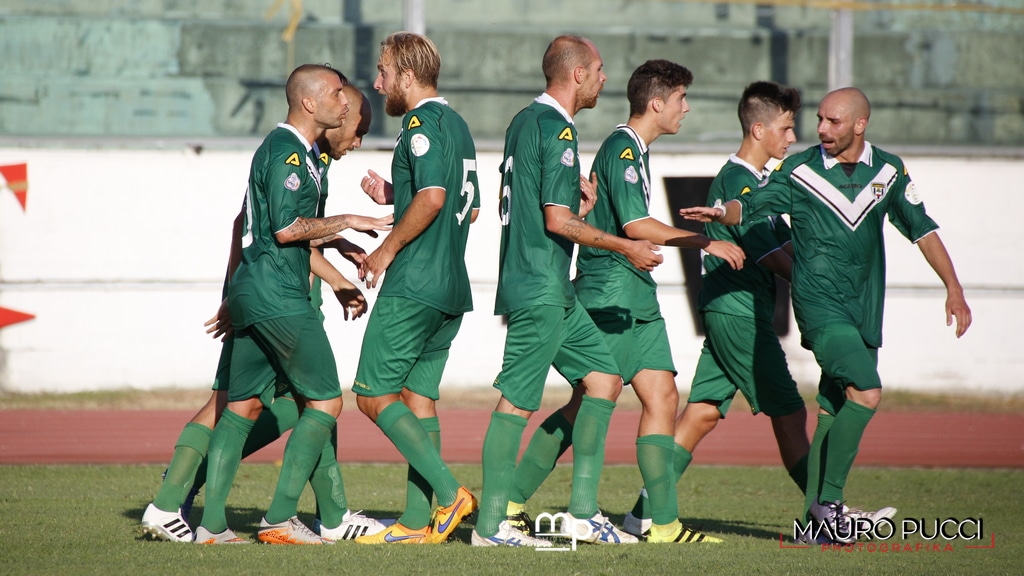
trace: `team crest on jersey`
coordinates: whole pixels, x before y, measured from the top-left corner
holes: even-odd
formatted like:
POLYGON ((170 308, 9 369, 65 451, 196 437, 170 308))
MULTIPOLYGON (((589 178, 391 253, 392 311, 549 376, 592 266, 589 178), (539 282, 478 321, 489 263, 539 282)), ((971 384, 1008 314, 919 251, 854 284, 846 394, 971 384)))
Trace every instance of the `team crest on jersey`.
POLYGON ((294 191, 298 190, 301 182, 299 176, 295 173, 291 173, 284 182, 284 187, 289 190, 294 191))
POLYGON ((420 133, 412 135, 410 142, 411 150, 414 156, 418 157, 422 156, 428 152, 430 147, 430 142, 426 135, 420 133))
POLYGON ((406 128, 410 130, 422 126, 418 116, 414 115, 410 119, 406 128))
POLYGON ((574 160, 575 156, 573 151, 571 148, 567 148, 564 152, 561 158, 561 163, 566 166, 570 167, 574 166, 574 160))
POLYGON ((301 162, 297 153, 293 152, 285 161, 286 164, 296 166, 300 166, 301 162))
POLYGON ((631 184, 636 184, 639 179, 637 172, 633 165, 627 167, 624 175, 625 181, 631 184))
POLYGON ((619 159, 629 160, 631 161, 635 160, 635 158, 631 149, 632 148, 625 148, 619 156, 619 159))
POLYGON ((877 202, 884 196, 885 190, 885 185, 882 183, 873 182, 871 185, 871 189, 877 202))
POLYGON ((573 135, 570 127, 565 127, 561 133, 559 134, 558 139, 559 140, 573 141, 573 135))
POLYGON ((914 182, 910 181, 907 186, 904 193, 906 199, 910 204, 914 205, 918 205, 922 203, 922 200, 917 190, 914 182))

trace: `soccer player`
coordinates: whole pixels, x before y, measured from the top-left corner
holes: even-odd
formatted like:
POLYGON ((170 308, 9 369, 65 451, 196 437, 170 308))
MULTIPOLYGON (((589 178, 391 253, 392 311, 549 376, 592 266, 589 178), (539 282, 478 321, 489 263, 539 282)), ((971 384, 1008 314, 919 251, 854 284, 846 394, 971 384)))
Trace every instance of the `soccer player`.
MULTIPOLYGON (((225 280, 222 305, 217 314, 207 322, 208 332, 224 340, 213 391, 209 400, 184 428, 176 444, 175 451, 155 500, 147 508, 142 521, 143 531, 155 538, 179 542, 192 542, 193 534, 187 522, 193 499, 206 480, 206 456, 212 431, 226 404, 230 356, 233 334, 226 299, 227 285, 239 262, 243 210, 235 221, 230 262, 225 280)), ((320 150, 320 169, 323 186, 318 216, 323 216, 327 190, 326 172, 330 162, 361 146, 362 137, 368 132, 373 113, 367 99, 336 70, 345 84, 343 89, 351 107, 342 126, 327 130, 314 146, 320 150)), ((334 529, 321 527, 320 535, 331 540, 348 539, 382 530, 384 526, 378 521, 348 509, 340 467, 338 475, 329 475, 330 489, 314 490, 319 506, 328 516, 328 526, 337 525, 334 529), (330 520, 332 510, 341 512, 341 523, 330 520)), ((293 399, 287 395, 274 400, 268 410, 261 413, 247 439, 242 451, 243 459, 274 441, 293 427, 298 418, 298 411, 293 399)), ((366 305, 356 289, 328 262, 323 260, 319 267, 342 304, 344 317, 354 319, 365 313, 366 305)), ((347 259, 358 265, 366 255, 363 249, 340 236, 334 236, 319 247, 334 247, 347 259)), ((314 308, 319 310, 322 303, 319 275, 315 277, 310 295, 314 308)), ((327 462, 313 474, 328 473, 327 462)), ((319 515, 316 523, 323 525, 319 515)))
POLYGON ((331 439, 342 404, 340 385, 327 334, 309 300, 309 277, 312 263, 323 257, 311 252, 308 241, 323 238, 347 228, 362 230, 386 230, 391 219, 344 215, 316 218, 322 188, 319 161, 312 144, 328 129, 340 126, 349 108, 340 76, 327 66, 303 65, 292 72, 286 84, 288 119, 268 135, 253 157, 246 196, 240 262, 228 286, 228 308, 234 331, 234 343, 231 351, 228 402, 210 440, 206 506, 194 542, 208 544, 244 542, 227 527, 224 505, 240 461, 243 445, 257 417, 273 398, 290 391, 301 411, 288 441, 275 494, 257 536, 262 542, 288 544, 321 544, 325 541, 298 520, 296 512, 298 498, 319 463, 329 462, 335 455, 331 439))
POLYGON ((440 427, 434 407, 450 346, 460 327, 464 313, 473 309, 465 256, 470 224, 479 204, 475 146, 466 123, 436 91, 441 59, 434 43, 422 35, 398 31, 381 42, 375 88, 384 95, 387 114, 402 117, 402 129, 393 155, 391 184, 367 176, 363 186, 391 199, 395 207, 396 224, 389 236, 363 262, 360 273, 368 288, 376 286, 387 270, 365 332, 353 388, 360 410, 376 424, 409 462, 407 507, 396 523, 375 535, 355 539, 362 544, 396 543, 419 544, 444 542, 464 518, 476 510, 476 498, 456 480, 440 456, 440 427), (439 506, 431 516, 431 498, 436 495, 439 506))
POLYGON ((481 510, 471 542, 478 546, 546 546, 550 542, 530 536, 508 524, 506 514, 521 438, 529 417, 539 408, 548 369, 553 365, 573 386, 584 388, 572 437, 575 453, 572 491, 563 532, 572 532, 578 540, 605 544, 635 543, 638 539, 615 528, 598 509, 596 492, 603 464, 604 446, 609 420, 622 386, 619 370, 600 332, 578 301, 568 276, 574 244, 615 251, 640 272, 650 271, 663 260, 650 241, 626 239, 592 227, 582 219, 594 206, 596 181, 582 178, 577 153, 577 134, 572 118, 582 109, 594 107, 606 79, 597 46, 585 38, 567 35, 554 39, 545 51, 542 66, 546 81, 546 91, 515 116, 506 130, 499 210, 502 228, 495 313, 508 316, 503 366, 493 385, 502 393, 487 429, 482 451, 483 491, 481 510))
MULTIPOLYGON (((664 321, 656 296, 656 284, 649 272, 638 271, 618 253, 581 246, 575 283, 577 297, 601 332, 612 353, 624 382, 631 383, 643 407, 637 439, 637 460, 652 503, 655 525, 647 539, 652 542, 721 541, 686 527, 680 523, 672 464, 678 449, 672 439, 679 397, 674 378, 675 371, 664 321)), ((671 227, 649 216, 650 193, 649 147, 659 136, 677 133, 689 107, 685 97, 694 77, 689 69, 667 60, 648 60, 633 72, 626 87, 631 111, 627 123, 617 126, 598 151, 591 171, 597 175, 599 193, 596 204, 585 221, 606 234, 649 241, 661 245, 704 249, 725 265, 739 268, 745 255, 730 239, 716 239, 671 227)), ((532 524, 523 506, 553 469, 558 458, 569 446, 583 390, 575 389, 571 400, 538 427, 518 468, 507 514, 509 522, 524 532, 532 524)))
POLYGON ((792 296, 803 345, 811 350, 822 371, 817 399, 819 405, 818 422, 808 456, 805 512, 813 521, 827 526, 835 541, 852 542, 851 517, 843 502, 845 485, 864 431, 881 400, 882 386, 877 369, 877 354, 882 342, 881 332, 885 282, 885 263, 882 227, 886 216, 903 235, 915 243, 947 289, 945 308, 948 326, 956 319, 956 337, 961 337, 971 324, 971 314, 951 260, 902 160, 864 140, 871 109, 867 98, 860 90, 850 87, 829 92, 819 104, 817 132, 821 143, 783 161, 759 190, 711 207, 683 208, 679 213, 690 219, 734 226, 771 214, 790 214, 794 249, 792 296))

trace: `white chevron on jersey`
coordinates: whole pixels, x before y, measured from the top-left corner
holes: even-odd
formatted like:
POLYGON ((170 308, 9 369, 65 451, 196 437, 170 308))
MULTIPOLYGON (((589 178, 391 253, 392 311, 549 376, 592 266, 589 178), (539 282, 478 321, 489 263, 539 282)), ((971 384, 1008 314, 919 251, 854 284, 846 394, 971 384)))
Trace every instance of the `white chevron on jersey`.
POLYGON ((852 202, 829 181, 806 165, 799 166, 792 171, 792 179, 831 209, 850 229, 855 231, 868 213, 887 195, 896 178, 898 170, 890 164, 886 164, 873 178, 871 182, 857 194, 852 202))

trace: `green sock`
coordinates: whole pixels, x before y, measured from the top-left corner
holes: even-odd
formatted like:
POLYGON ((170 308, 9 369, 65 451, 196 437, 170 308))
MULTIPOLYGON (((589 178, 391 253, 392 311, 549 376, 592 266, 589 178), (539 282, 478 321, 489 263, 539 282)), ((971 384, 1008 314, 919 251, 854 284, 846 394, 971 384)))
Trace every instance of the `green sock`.
POLYGON ((274 495, 265 517, 266 521, 271 524, 283 522, 297 514, 297 504, 303 490, 324 450, 324 446, 330 441, 332 428, 336 427, 336 419, 326 412, 307 407, 303 411, 291 434, 285 447, 282 465, 274 495))
POLYGON ((829 432, 833 424, 835 417, 827 413, 818 413, 817 418, 817 424, 810 448, 807 461, 807 487, 805 492, 804 513, 804 520, 807 521, 811 519, 809 514, 810 506, 817 501, 822 483, 823 463, 827 454, 829 432))
MULTIPOLYGON (((433 491, 428 482, 410 465, 407 471, 407 501, 405 510, 397 522, 408 528, 417 529, 423 528, 429 523, 432 512, 433 491)), ((422 426, 429 436, 431 441, 439 453, 441 449, 440 423, 437 417, 419 419, 422 426)))
POLYGON ((651 434, 637 438, 637 460, 651 508, 651 518, 654 524, 665 525, 678 520, 679 513, 674 470, 674 441, 672 436, 651 434))
POLYGON ((803 494, 806 494, 808 481, 808 455, 806 455, 796 463, 787 472, 791 478, 796 484, 803 494))
POLYGON ((200 424, 188 423, 183 429, 177 441, 173 455, 162 484, 153 502, 154 506, 159 509, 168 512, 177 511, 183 503, 193 485, 198 470, 205 459, 213 432, 210 428, 200 424))
POLYGON ((449 506, 454 503, 460 485, 441 458, 439 453, 417 417, 401 402, 394 402, 381 411, 377 419, 377 425, 392 442, 411 466, 417 470, 433 489, 440 506, 449 506))
POLYGON ((523 432, 528 420, 521 416, 493 411, 483 444, 482 455, 483 489, 480 500, 480 507, 476 524, 476 533, 486 538, 496 534, 500 523, 505 520, 509 493, 515 476, 516 462, 523 432))
POLYGON ((573 427, 559 410, 551 414, 535 431, 526 450, 516 468, 514 481, 509 496, 509 500, 523 505, 533 495, 555 467, 558 459, 571 447, 573 427))
MULTIPOLYGON (((264 409, 256 420, 242 449, 241 458, 243 459, 265 447, 278 439, 287 431, 293 428, 299 417, 297 406, 292 398, 280 397, 275 400, 268 409, 264 409)), ((207 462, 205 458, 197 471, 194 485, 197 489, 204 486, 207 472, 207 462)))
POLYGON ((676 481, 677 483, 693 460, 693 454, 681 445, 675 444, 674 449, 673 469, 676 476, 676 481))
POLYGON ((874 410, 852 401, 847 401, 837 413, 829 434, 828 447, 819 502, 843 501, 843 491, 849 473, 859 449, 859 445, 866 427, 875 413, 874 410))
POLYGON ((229 410, 224 411, 211 436, 208 457, 209 464, 203 514, 200 524, 212 533, 220 533, 227 529, 226 512, 226 501, 241 460, 241 452, 247 436, 254 424, 253 420, 247 419, 229 410))
POLYGON ((594 398, 584 394, 573 432, 574 457, 572 490, 568 510, 575 518, 590 518, 598 512, 597 499, 597 491, 604 460, 604 447, 610 418, 616 403, 609 400, 594 398))
POLYGON ((316 500, 317 516, 325 528, 338 528, 344 519, 344 515, 348 510, 347 500, 341 468, 336 458, 338 439, 337 425, 331 429, 330 440, 324 445, 319 459, 309 479, 316 500))
MULTIPOLYGON (((679 480, 691 462, 693 457, 691 453, 683 447, 673 442, 673 471, 674 485, 677 485, 679 480)), ((652 509, 647 489, 645 487, 641 491, 630 513, 636 518, 647 520, 652 518, 652 509)))

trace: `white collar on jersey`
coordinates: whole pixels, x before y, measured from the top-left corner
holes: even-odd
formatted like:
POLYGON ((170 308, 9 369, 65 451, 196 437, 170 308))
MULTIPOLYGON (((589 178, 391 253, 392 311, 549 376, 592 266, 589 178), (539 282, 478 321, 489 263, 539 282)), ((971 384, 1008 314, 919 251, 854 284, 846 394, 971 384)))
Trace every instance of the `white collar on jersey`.
POLYGON ((416 104, 413 108, 413 110, 429 102, 437 102, 442 105, 449 106, 449 103, 442 97, 438 96, 436 97, 432 97, 423 99, 416 104))
POLYGON ((535 99, 534 102, 548 105, 554 108, 563 115, 567 122, 574 125, 574 122, 572 117, 554 97, 545 92, 535 99))
POLYGON ((302 135, 295 127, 289 124, 285 123, 278 123, 277 127, 286 129, 292 132, 299 140, 304 146, 308 154, 311 149, 312 151, 312 146, 302 135))
MULTIPOLYGON (((858 161, 859 163, 863 163, 869 166, 873 166, 873 147, 869 142, 865 141, 864 144, 864 149, 858 161)), ((819 144, 819 149, 822 156, 824 167, 827 169, 831 169, 839 163, 838 159, 827 154, 824 149, 819 144)))
POLYGON ((648 149, 646 142, 643 139, 636 131, 636 130, 627 124, 620 124, 616 126, 616 130, 620 130, 630 135, 637 145, 641 154, 646 154, 648 149))
POLYGON ((770 172, 767 167, 763 170, 759 171, 753 165, 739 157, 735 153, 730 155, 728 161, 739 165, 745 168, 753 174, 759 181, 766 177, 770 172))

